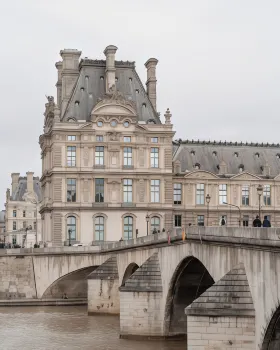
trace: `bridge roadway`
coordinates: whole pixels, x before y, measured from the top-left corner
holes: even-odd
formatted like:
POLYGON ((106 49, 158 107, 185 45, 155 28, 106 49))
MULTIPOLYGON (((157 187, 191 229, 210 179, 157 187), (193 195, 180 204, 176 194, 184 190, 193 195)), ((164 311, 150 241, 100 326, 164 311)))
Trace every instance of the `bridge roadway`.
POLYGON ((9 249, 0 251, 0 299, 40 299, 59 298, 64 292, 71 298, 82 298, 88 296, 88 313, 120 313, 120 332, 122 337, 141 337, 176 336, 188 333, 188 349, 209 349, 214 346, 218 349, 226 349, 230 343, 230 349, 279 349, 276 337, 277 322, 280 314, 280 229, 209 227, 191 227, 187 229, 186 240, 182 241, 181 230, 173 230, 169 245, 167 233, 142 237, 137 239, 89 247, 61 247, 30 249, 9 249), (219 333, 224 326, 226 334, 219 333), (211 324, 212 320, 218 326, 211 324))

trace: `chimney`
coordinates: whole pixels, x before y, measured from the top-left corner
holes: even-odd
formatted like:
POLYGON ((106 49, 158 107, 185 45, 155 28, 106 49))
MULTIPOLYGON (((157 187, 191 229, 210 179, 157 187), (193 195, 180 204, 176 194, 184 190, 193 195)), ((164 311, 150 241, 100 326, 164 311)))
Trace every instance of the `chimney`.
POLYGON ((63 64, 62 61, 58 61, 60 62, 56 62, 55 67, 57 68, 58 78, 56 85, 57 91, 57 105, 60 107, 62 95, 62 68, 63 64))
POLYGON ((147 88, 147 93, 150 100, 156 112, 156 82, 157 84, 156 75, 156 66, 158 62, 158 60, 154 58, 150 58, 145 64, 145 66, 147 69, 147 80, 146 84, 147 88))
POLYGON ((105 48, 104 53, 106 57, 106 93, 108 93, 110 89, 114 86, 115 86, 115 70, 116 72, 115 63, 115 54, 118 48, 117 47, 113 45, 110 45, 105 48))
POLYGON ((28 172, 26 173, 27 177, 27 192, 34 192, 33 183, 33 178, 34 172, 28 172))
POLYGON ((79 73, 79 59, 81 55, 81 51, 74 49, 65 49, 60 51, 60 54, 62 58, 61 83, 62 81, 61 92, 62 90, 61 97, 61 115, 63 116, 73 88, 77 80, 79 73))
POLYGON ((11 174, 12 182, 12 195, 14 194, 16 189, 18 185, 20 173, 13 173, 11 174))

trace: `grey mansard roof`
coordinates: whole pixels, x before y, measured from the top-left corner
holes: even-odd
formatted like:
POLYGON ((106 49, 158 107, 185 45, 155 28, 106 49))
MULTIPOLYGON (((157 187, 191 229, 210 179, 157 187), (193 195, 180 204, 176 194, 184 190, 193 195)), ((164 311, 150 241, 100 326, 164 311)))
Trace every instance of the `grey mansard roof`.
MULTIPOLYGON (((100 60, 82 59, 80 65, 80 71, 79 76, 73 90, 71 97, 64 114, 62 117, 63 120, 67 120, 72 117, 77 119, 89 121, 91 112, 100 97, 101 99, 105 92, 105 76, 106 60, 100 60), (75 105, 77 101, 79 104, 75 105)), ((150 101, 141 81, 136 71, 134 62, 115 61, 116 71, 116 89, 122 93, 126 99, 131 100, 136 104, 138 119, 141 121, 146 121, 153 119, 156 123, 160 123, 160 120, 150 101)))
MULTIPOLYGON (((24 201, 24 197, 23 197, 26 192, 27 188, 27 177, 19 177, 19 181, 15 191, 16 192, 12 193, 11 198, 12 201, 24 201)), ((39 201, 42 199, 41 186, 40 187, 39 177, 33 177, 33 187, 34 191, 36 194, 39 201)))
POLYGON ((219 175, 219 165, 223 162, 225 162, 227 169, 227 174, 238 174, 242 166, 245 171, 259 176, 263 175, 263 167, 268 166, 270 167, 270 176, 274 177, 280 174, 280 144, 250 144, 226 142, 211 142, 183 141, 179 142, 175 141, 173 145, 173 161, 180 160, 182 172, 194 171, 196 164, 200 166, 200 170, 208 171, 215 174, 219 175))

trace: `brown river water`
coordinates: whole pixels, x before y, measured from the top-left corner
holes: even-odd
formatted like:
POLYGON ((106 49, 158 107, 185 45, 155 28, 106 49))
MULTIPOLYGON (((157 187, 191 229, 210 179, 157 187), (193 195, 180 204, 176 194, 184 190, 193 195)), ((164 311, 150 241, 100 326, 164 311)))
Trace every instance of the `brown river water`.
POLYGON ((61 349, 74 350, 78 349, 91 350, 91 349, 98 350, 186 350, 187 346, 185 342, 171 341, 149 341, 147 340, 135 341, 119 339, 119 318, 115 316, 87 316, 87 307, 79 306, 74 306, 56 307, 12 307, 0 308, 0 350, 52 350, 61 349))

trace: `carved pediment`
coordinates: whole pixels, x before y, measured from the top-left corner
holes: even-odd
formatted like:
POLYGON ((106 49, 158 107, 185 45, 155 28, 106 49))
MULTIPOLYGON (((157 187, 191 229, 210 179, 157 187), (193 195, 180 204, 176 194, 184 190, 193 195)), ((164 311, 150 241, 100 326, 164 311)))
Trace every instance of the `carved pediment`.
POLYGON ((244 180, 261 180, 261 178, 257 176, 247 172, 244 172, 233 176, 232 178, 231 176, 231 179, 244 180))
POLYGON ((91 114, 106 115, 122 115, 127 116, 129 115, 136 116, 136 107, 133 101, 130 101, 126 99, 122 93, 114 89, 108 93, 101 99, 99 99, 97 103, 94 107, 91 114))
POLYGON ((214 174, 210 172, 204 171, 194 171, 189 173, 184 176, 186 178, 201 179, 218 179, 219 177, 214 174))

